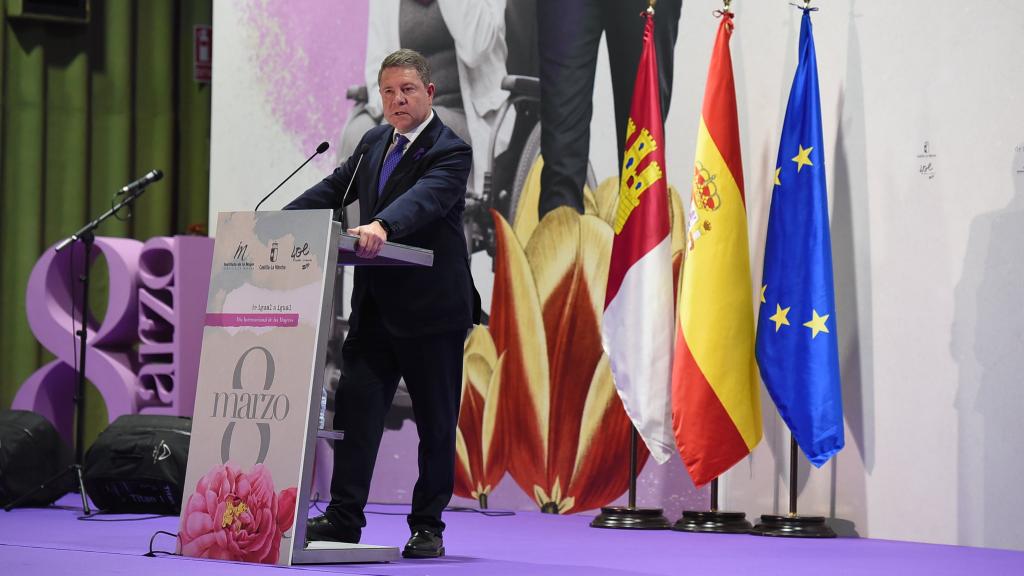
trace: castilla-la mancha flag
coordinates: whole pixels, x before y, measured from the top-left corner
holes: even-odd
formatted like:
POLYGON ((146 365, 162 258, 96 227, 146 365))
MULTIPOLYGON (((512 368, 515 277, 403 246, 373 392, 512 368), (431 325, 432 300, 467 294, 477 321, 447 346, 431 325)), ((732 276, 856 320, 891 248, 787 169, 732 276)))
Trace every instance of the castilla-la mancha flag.
POLYGON ((602 342, 610 361, 615 384, 627 413, 656 462, 665 463, 674 450, 669 399, 673 335, 673 285, 670 230, 670 206, 665 171, 664 134, 659 95, 656 57, 653 41, 653 16, 649 11, 646 16, 642 50, 627 129, 618 203, 614 223, 614 233, 602 327, 602 342))
POLYGON ((677 310, 678 320, 672 378, 672 409, 675 437, 681 456, 696 486, 703 485, 727 470, 752 451, 762 436, 757 370, 754 351, 755 332, 745 204, 735 90, 729 44, 733 28, 732 13, 723 13, 710 64, 698 133, 685 262, 682 272, 677 310))

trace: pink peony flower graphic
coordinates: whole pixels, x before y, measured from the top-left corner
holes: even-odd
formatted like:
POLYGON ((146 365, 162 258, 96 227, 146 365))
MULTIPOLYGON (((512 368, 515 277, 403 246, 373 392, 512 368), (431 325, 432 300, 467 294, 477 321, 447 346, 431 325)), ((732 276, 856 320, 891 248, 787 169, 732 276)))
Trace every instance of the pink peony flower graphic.
POLYGON ((297 488, 292 486, 276 494, 271 471, 261 464, 256 465, 247 473, 230 463, 212 468, 198 483, 195 493, 190 496, 183 513, 179 536, 181 552, 184 556, 272 564, 278 561, 282 536, 293 524, 297 488))

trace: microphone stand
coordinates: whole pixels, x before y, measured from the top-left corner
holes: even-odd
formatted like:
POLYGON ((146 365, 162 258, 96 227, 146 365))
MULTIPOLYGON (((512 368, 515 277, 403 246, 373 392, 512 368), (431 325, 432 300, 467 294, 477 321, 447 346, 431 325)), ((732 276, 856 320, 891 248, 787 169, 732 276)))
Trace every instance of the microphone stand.
POLYGON ((84 419, 86 372, 89 289, 92 251, 95 239, 95 229, 116 212, 136 200, 144 192, 148 182, 136 188, 123 200, 55 246, 55 251, 59 252, 74 242, 78 242, 82 245, 85 258, 82 275, 78 278, 81 283, 81 318, 80 329, 74 333, 79 339, 79 357, 73 398, 75 426, 73 439, 74 447, 74 462, 69 466, 48 479, 36 488, 4 506, 4 511, 9 511, 42 490, 46 489, 60 481, 69 473, 73 474, 77 489, 81 497, 83 510, 86 515, 91 514, 83 478, 85 417, 84 419))

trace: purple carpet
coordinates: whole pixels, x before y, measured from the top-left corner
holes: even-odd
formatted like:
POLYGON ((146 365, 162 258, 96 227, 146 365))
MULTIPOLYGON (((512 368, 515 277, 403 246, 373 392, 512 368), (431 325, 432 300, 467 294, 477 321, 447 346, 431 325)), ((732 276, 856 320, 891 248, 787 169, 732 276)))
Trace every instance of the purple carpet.
MULTIPOLYGON (((438 560, 404 560, 390 564, 297 566, 286 568, 184 558, 172 556, 145 557, 151 537, 158 530, 177 532, 177 518, 134 515, 99 515, 88 521, 77 519, 82 513, 73 494, 60 500, 57 507, 0 512, 0 574, 7 576, 46 574, 161 576, 250 575, 320 572, 373 575, 561 575, 568 576, 601 575, 756 574, 896 574, 1024 574, 1024 552, 861 539, 807 540, 731 535, 690 534, 667 531, 649 532, 589 529, 590 516, 558 516, 522 511, 512 516, 490 517, 471 512, 448 512, 445 517, 448 527, 445 538, 448 556, 438 560)), ((371 505, 364 543, 401 546, 407 537, 403 506, 371 505)), ((174 538, 158 534, 153 544, 155 550, 174 551, 174 538)))

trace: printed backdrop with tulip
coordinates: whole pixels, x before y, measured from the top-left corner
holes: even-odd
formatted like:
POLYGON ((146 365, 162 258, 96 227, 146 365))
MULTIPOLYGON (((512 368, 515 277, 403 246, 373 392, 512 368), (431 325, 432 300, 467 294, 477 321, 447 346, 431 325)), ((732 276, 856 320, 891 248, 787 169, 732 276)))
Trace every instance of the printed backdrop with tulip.
MULTIPOLYGON (((585 214, 564 207, 551 211, 539 223, 536 218, 542 158, 537 160, 511 223, 493 211, 497 238, 494 285, 489 326, 476 326, 465 344, 462 402, 457 441, 456 495, 484 501, 507 473, 543 512, 574 513, 606 506, 625 492, 629 485, 628 464, 631 427, 613 383, 608 359, 601 347, 601 323, 613 233, 612 225, 619 188, 616 178, 608 178, 594 191, 584 189, 585 214)), ((684 237, 682 206, 675 191, 671 189, 673 266, 677 273, 681 263, 684 237)), ((649 453, 640 443, 639 466, 645 464, 649 453)))

